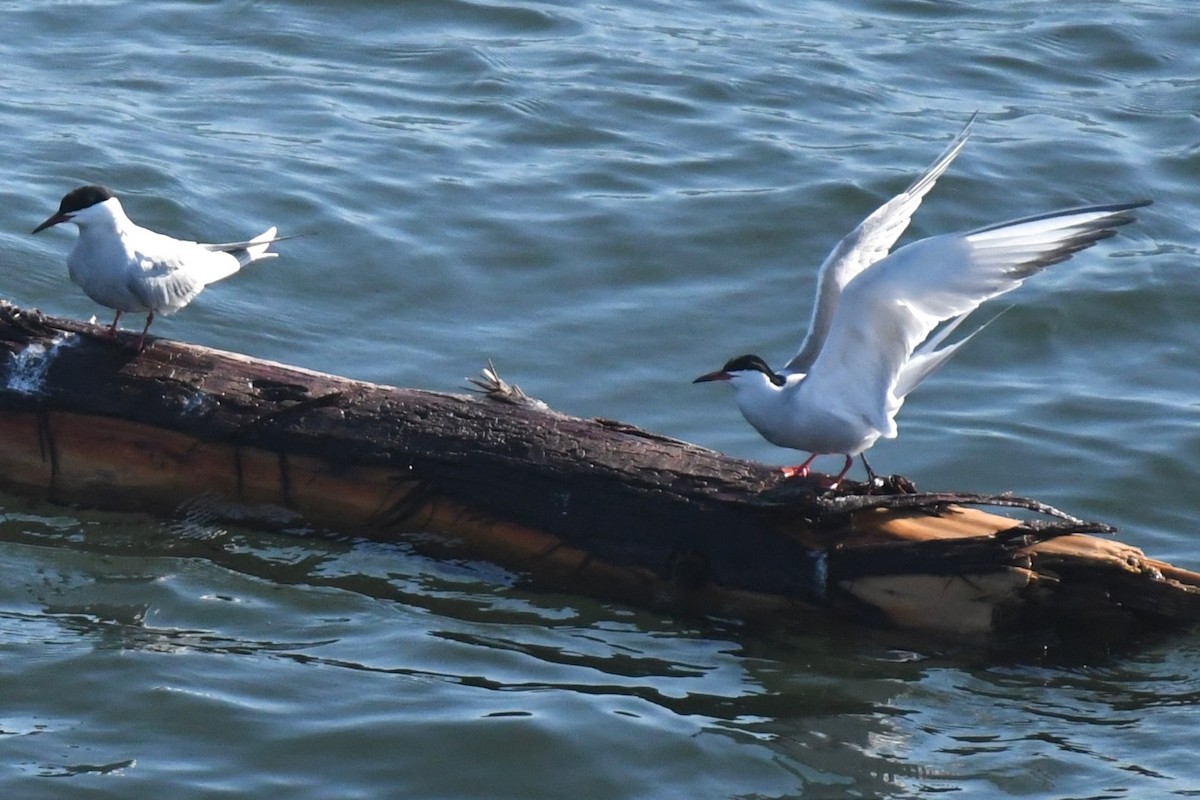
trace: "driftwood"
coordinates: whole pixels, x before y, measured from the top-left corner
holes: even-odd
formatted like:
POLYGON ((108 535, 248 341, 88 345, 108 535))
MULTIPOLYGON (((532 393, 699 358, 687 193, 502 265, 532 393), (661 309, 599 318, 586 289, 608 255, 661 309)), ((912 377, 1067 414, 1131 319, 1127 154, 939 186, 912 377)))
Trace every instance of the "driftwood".
POLYGON ((785 479, 775 467, 743 461, 609 420, 583 420, 555 412, 486 371, 480 395, 457 395, 374 385, 152 337, 143 353, 134 352, 131 334, 114 341, 95 325, 58 319, 0 303, 0 444, 0 487, 64 504, 174 515, 197 503, 219 516, 273 526, 411 543, 426 552, 493 560, 539 585, 687 612, 804 624, 823 619, 843 619, 949 634, 1104 636, 1107 642, 1150 627, 1187 625, 1200 616, 1200 574, 1173 567, 1105 536, 1112 530, 1018 497, 916 492, 902 477, 826 490, 819 480, 785 479), (1022 509, 1018 519, 970 506, 1022 509))

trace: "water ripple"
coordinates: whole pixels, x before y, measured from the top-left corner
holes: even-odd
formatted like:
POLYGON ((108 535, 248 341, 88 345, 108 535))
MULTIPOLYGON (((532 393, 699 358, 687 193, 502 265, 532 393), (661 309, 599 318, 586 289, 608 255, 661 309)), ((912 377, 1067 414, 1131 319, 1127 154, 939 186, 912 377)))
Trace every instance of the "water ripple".
MULTIPOLYGON (((982 112, 970 145, 913 221, 912 236, 968 228, 1064 205, 1148 196, 1157 202, 1118 238, 1029 282, 1007 313, 904 406, 900 438, 874 449, 876 468, 911 475, 925 488, 1020 492, 1118 525, 1131 543, 1195 568, 1193 464, 1200 458, 1197 259, 1197 18, 1171 3, 990 4, 901 0, 657 2, 590 6, 542 0, 284 3, 8 4, 0 47, 0 147, 6 156, 0 255, 5 298, 83 319, 99 310, 65 278, 70 232, 27 235, 70 186, 96 180, 120 190, 134 218, 179 236, 231 241, 268 225, 320 234, 281 245, 282 257, 213 287, 160 333, 369 380, 455 390, 490 357, 528 390, 566 412, 619 418, 740 455, 778 462, 791 457, 757 439, 722 395, 698 392, 686 381, 736 352, 759 351, 776 361, 795 351, 818 265, 833 243, 930 160, 973 110, 982 112)), ((985 655, 858 631, 811 631, 773 636, 524 588, 520 576, 485 563, 426 559, 409 548, 262 534, 223 524, 199 503, 173 522, 28 505, 11 498, 0 513, 0 737, 3 796, 198 796, 679 797, 1158 796, 1193 792, 1194 643, 1187 636, 1097 663, 993 666, 985 655)))

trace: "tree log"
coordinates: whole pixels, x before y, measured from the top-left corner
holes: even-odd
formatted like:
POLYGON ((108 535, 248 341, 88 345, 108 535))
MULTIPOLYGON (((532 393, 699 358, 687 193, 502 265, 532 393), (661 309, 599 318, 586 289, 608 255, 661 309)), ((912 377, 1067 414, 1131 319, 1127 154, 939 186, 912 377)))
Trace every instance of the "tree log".
POLYGON ((0 302, 0 343, 9 353, 0 366, 0 487, 63 504, 176 515, 200 505, 211 515, 269 526, 409 543, 428 553, 492 560, 538 585, 685 612, 799 624, 845 619, 952 635, 1051 636, 1105 634, 1105 642, 1151 627, 1179 627, 1200 618, 1200 575, 1146 557, 1140 550, 1096 535, 1112 531, 1020 498, 917 492, 901 477, 827 490, 821 480, 786 479, 775 467, 744 461, 609 420, 576 418, 555 412, 493 376, 482 395, 459 395, 375 385, 153 337, 139 354, 126 333, 114 340, 96 325, 57 319, 0 302), (1027 508, 1021 520, 968 506, 1027 508))

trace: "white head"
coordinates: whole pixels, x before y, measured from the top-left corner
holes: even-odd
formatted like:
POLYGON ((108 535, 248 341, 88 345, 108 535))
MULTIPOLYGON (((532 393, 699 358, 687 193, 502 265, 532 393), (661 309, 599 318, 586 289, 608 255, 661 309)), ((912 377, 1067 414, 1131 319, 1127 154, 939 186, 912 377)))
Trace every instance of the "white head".
POLYGON ((58 211, 38 226, 31 232, 35 234, 45 229, 63 222, 73 222, 82 228, 91 222, 108 221, 121 217, 123 213, 119 201, 109 189, 98 185, 85 185, 72 190, 62 198, 58 211))

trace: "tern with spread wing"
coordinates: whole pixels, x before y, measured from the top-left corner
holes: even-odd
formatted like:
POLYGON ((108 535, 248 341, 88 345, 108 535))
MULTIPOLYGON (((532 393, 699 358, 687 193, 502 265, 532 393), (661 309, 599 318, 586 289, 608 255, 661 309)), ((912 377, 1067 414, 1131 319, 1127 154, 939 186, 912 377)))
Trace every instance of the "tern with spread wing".
POLYGON ((956 353, 979 329, 951 344, 946 339, 981 303, 1019 287, 1025 279, 1116 233, 1115 227, 1134 221, 1132 211, 1150 200, 1075 208, 1019 219, 966 232, 934 236, 910 243, 889 254, 923 199, 965 145, 974 116, 939 158, 907 189, 874 212, 837 245, 821 267, 810 327, 798 353, 778 372, 756 355, 739 356, 693 382, 724 381, 732 385, 741 414, 770 443, 811 453, 803 465, 783 468, 787 476, 806 476, 816 455, 837 453, 846 457, 843 469, 832 482, 837 485, 848 472, 854 460, 879 439, 897 436, 895 418, 908 394, 956 353))
POLYGON ((71 222, 78 226, 79 236, 68 258, 68 268, 71 279, 93 300, 117 312, 109 331, 115 337, 119 319, 124 312, 146 312, 148 317, 136 348, 143 349, 146 334, 157 313, 168 315, 186 306, 209 284, 227 277, 254 261, 277 257, 267 248, 277 240, 275 226, 247 242, 206 244, 176 239, 141 227, 128 218, 117 197, 104 186, 88 185, 73 189, 62 198, 58 211, 34 229, 33 234, 60 223, 71 222))

